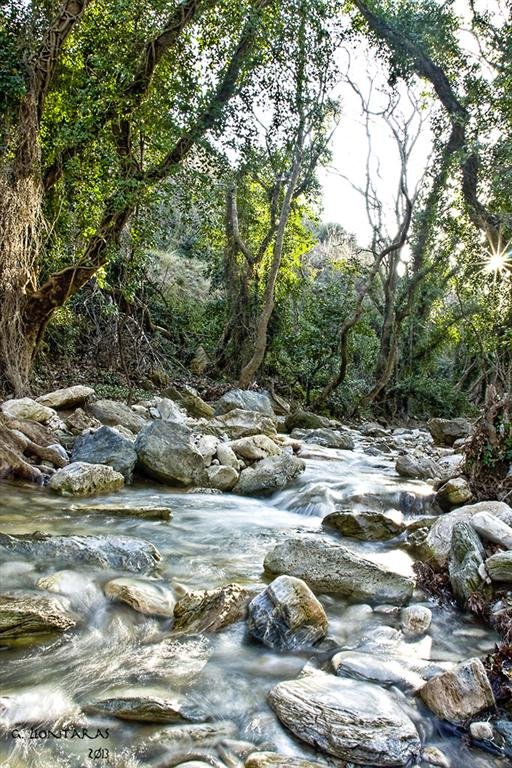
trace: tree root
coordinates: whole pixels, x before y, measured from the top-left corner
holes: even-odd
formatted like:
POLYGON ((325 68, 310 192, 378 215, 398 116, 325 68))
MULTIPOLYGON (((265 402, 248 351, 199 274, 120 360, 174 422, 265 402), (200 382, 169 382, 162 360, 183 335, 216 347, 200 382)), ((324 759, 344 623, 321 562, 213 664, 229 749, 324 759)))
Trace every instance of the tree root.
POLYGON ((49 446, 56 443, 50 432, 40 425, 28 421, 8 418, 0 413, 0 479, 18 479, 41 484, 44 479, 44 473, 41 468, 31 463, 30 458, 35 457, 40 460, 49 462, 59 468, 64 467, 68 462, 57 449, 49 446))

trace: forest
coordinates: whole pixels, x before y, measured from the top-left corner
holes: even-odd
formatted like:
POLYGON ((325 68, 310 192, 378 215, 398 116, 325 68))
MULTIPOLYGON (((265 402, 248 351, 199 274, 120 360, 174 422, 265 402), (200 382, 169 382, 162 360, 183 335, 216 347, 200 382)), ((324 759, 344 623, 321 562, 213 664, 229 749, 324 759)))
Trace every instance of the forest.
POLYGON ((0 652, 0 766, 23 768, 507 768, 512 756, 512 5, 504 0, 0 0, 0 652))

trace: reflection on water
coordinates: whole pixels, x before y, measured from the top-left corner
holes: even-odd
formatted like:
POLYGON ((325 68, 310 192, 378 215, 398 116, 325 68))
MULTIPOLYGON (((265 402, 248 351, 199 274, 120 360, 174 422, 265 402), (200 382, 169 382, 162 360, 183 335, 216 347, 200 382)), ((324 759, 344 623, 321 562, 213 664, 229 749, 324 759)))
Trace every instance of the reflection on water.
MULTIPOLYGON (((8 732, 14 727, 73 725, 91 729, 109 727, 109 759, 100 763, 127 768, 157 764, 165 745, 176 744, 176 728, 163 728, 84 715, 87 703, 121 687, 150 686, 163 693, 182 696, 208 722, 233 732, 232 736, 290 754, 312 754, 281 727, 266 703, 267 691, 279 681, 296 677, 313 655, 321 662, 322 652, 277 653, 249 640, 241 623, 215 636, 175 637, 170 636, 170 620, 145 617, 126 606, 107 601, 101 588, 116 572, 66 565, 65 594, 80 617, 78 629, 32 647, 2 650, 0 724, 7 733, 0 747, 2 764, 14 768, 79 767, 99 764, 88 757, 91 744, 85 739, 13 739, 8 732)), ((210 588, 232 582, 263 586, 267 580, 261 567, 266 553, 289 532, 319 531, 321 518, 340 504, 352 509, 397 510, 406 516, 426 512, 431 488, 424 484, 395 477, 392 458, 307 446, 307 470, 293 486, 265 500, 223 495, 184 493, 143 483, 94 502, 94 507, 114 503, 118 506, 170 505, 174 516, 169 522, 87 511, 88 500, 69 502, 40 489, 0 487, 1 532, 5 533, 120 534, 146 539, 157 547, 163 556, 156 578, 170 584, 178 596, 185 590, 210 588)), ((428 637, 417 643, 408 643, 405 652, 410 658, 448 664, 488 651, 497 638, 461 614, 430 604, 434 620, 428 637)), ((330 594, 321 598, 327 612, 333 647, 371 648, 372 631, 399 626, 399 612, 392 606, 352 605, 330 594)), ((425 740, 440 747, 450 760, 451 768, 495 766, 502 764, 491 755, 466 748, 459 739, 438 732, 435 720, 409 696, 406 703, 425 740)), ((54 563, 11 558, 0 562, 0 577, 3 591, 15 589, 34 590, 37 580, 58 570, 54 563)), ((342 541, 345 545, 402 573, 411 573, 411 557, 393 543, 342 541)), ((322 531, 322 535, 340 541, 337 533, 322 531)))

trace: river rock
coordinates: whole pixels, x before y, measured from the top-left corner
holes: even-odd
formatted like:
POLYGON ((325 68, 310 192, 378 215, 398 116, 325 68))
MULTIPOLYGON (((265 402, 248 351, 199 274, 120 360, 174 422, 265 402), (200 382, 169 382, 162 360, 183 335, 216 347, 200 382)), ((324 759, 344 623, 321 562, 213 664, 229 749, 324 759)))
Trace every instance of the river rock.
POLYGON ((315 430, 330 426, 329 419, 326 418, 302 409, 298 409, 286 416, 285 428, 288 433, 292 432, 295 429, 310 429, 315 430))
POLYGON ((271 439, 267 435, 256 435, 239 439, 240 440, 231 441, 230 446, 236 456, 250 462, 257 461, 281 453, 281 448, 271 439))
POLYGON ((89 415, 81 408, 78 408, 65 418, 65 424, 71 433, 75 435, 83 433, 86 430, 101 428, 101 422, 97 419, 89 415))
POLYGON ((0 533, 0 550, 9 553, 37 560, 50 561, 56 563, 74 565, 83 563, 111 569, 145 573, 153 572, 162 556, 151 543, 142 539, 125 536, 89 535, 79 536, 51 535, 46 533, 36 532, 31 534, 11 535, 0 533))
POLYGON ((411 598, 415 583, 413 579, 391 571, 383 566, 367 560, 343 546, 316 536, 290 538, 279 544, 266 556, 264 564, 266 570, 272 573, 292 575, 303 580, 316 591, 346 595, 358 599, 369 599, 379 602, 391 602, 397 604, 405 604, 411 598))
POLYGON ((472 658, 460 664, 454 669, 437 676, 428 681, 420 691, 420 696, 426 705, 440 718, 456 723, 460 723, 486 709, 495 706, 495 699, 484 667, 480 659, 472 658))
POLYGON ((155 404, 158 412, 162 420, 174 423, 182 424, 187 420, 187 415, 183 408, 172 400, 168 398, 155 398, 155 404))
POLYGON ((432 613, 430 609, 425 606, 419 605, 411 605, 402 609, 400 617, 401 628, 405 635, 410 637, 414 637, 422 635, 429 629, 432 619, 432 613))
POLYGON ((342 651, 334 655, 331 661, 333 667, 337 675, 343 677, 352 677, 383 686, 396 686, 406 691, 416 691, 423 686, 425 679, 415 670, 409 669, 406 661, 403 657, 368 653, 356 649, 342 651))
POLYGON ((133 689, 128 689, 123 691, 115 692, 110 696, 98 700, 87 706, 87 711, 96 714, 114 717, 121 720, 154 723, 172 723, 192 721, 199 719, 194 714, 193 710, 188 710, 179 699, 168 698, 163 691, 160 695, 156 692, 133 689))
POLYGON ((150 504, 141 506, 129 506, 121 504, 99 504, 87 503, 85 504, 73 504, 67 507, 65 511, 70 513, 93 514, 108 516, 119 516, 140 518, 150 520, 168 520, 172 518, 172 511, 170 507, 150 504))
POLYGON ((292 576, 282 575, 277 578, 261 593, 252 600, 248 608, 248 627, 250 634, 268 647, 283 650, 293 650, 300 647, 312 645, 325 636, 327 630, 328 622, 324 609, 305 582, 292 576))
POLYGON ((353 450, 355 446, 353 438, 347 433, 336 430, 325 428, 319 428, 321 429, 308 430, 304 438, 305 442, 319 445, 327 448, 347 450, 353 450))
POLYGON ((499 552, 489 557, 485 562, 485 567, 488 575, 492 581, 501 582, 512 582, 512 551, 505 552, 499 552))
POLYGON ((400 512, 386 514, 372 511, 337 510, 323 518, 322 525, 329 528, 334 528, 346 537, 367 541, 381 541, 391 539, 405 532, 406 526, 403 520, 403 516, 400 512))
POLYGON ((441 469, 436 462, 426 456, 413 456, 409 454, 404 454, 397 458, 395 466, 397 472, 400 476, 412 479, 421 479, 425 480, 440 477, 442 473, 441 469))
POLYGON ((297 757, 281 754, 274 752, 253 752, 247 758, 243 768, 318 768, 324 764, 297 757))
POLYGON ((70 611, 70 602, 64 598, 30 594, 0 594, 0 641, 11 641, 23 638, 34 637, 54 632, 62 632, 72 628, 77 624, 76 619, 70 611))
POLYGON ((217 452, 217 448, 219 443, 219 439, 213 435, 205 434, 207 435, 201 435, 197 441, 196 445, 203 458, 204 466, 209 467, 217 452))
POLYGON ((171 590, 161 584, 150 581, 123 577, 111 580, 104 585, 104 593, 110 599, 121 601, 127 604, 139 613, 165 617, 170 617, 174 616, 175 599, 171 590))
POLYGON ((425 555, 434 560, 441 568, 447 565, 450 550, 453 527, 458 522, 469 522, 477 514, 481 512, 487 512, 507 524, 512 523, 512 510, 507 503, 496 501, 486 501, 457 508, 451 512, 441 515, 430 529, 424 544, 425 555))
POLYGON ((217 402, 215 406, 215 414, 220 415, 225 414, 235 409, 257 412, 269 417, 274 418, 274 413, 271 401, 266 393, 247 390, 236 389, 228 392, 221 397, 217 402))
POLYGON ((239 472, 230 466, 220 465, 212 465, 206 469, 208 481, 210 487, 222 491, 228 491, 232 490, 238 481, 239 477, 239 472))
POLYGON ((214 414, 214 410, 212 406, 207 403, 201 398, 196 389, 188 385, 175 385, 168 386, 162 393, 164 397, 168 397, 177 402, 184 408, 190 416, 197 418, 211 418, 214 414))
POLYGON ((57 415, 54 410, 28 397, 23 398, 8 400, 0 404, 0 409, 6 416, 17 419, 24 419, 45 424, 57 415))
POLYGON ((298 738, 331 755, 357 763, 370 764, 374 766, 405 766, 420 752, 421 744, 415 725, 398 705, 391 694, 377 686, 363 682, 335 677, 325 673, 316 673, 291 681, 279 683, 270 691, 269 702, 279 718, 298 738))
POLYGON ((146 425, 140 432, 135 443, 139 464, 147 475, 165 483, 185 485, 207 485, 207 479, 202 455, 192 442, 192 433, 186 426, 159 420, 146 425))
POLYGON ((62 495, 81 496, 87 496, 119 490, 124 484, 124 476, 107 465, 99 464, 94 464, 83 462, 74 462, 52 474, 48 485, 51 490, 62 495))
POLYGON ((236 455, 229 444, 225 443, 219 443, 217 447, 217 456, 219 460, 221 465, 229 466, 238 471, 239 465, 239 461, 236 455))
POLYGON ((106 426, 102 426, 94 432, 83 434, 76 439, 71 458, 73 462, 84 462, 92 464, 105 464, 123 475, 126 481, 130 483, 137 459, 137 455, 133 443, 124 437, 116 430, 106 426))
POLYGON ((80 385, 73 386, 53 391, 37 398, 37 402, 43 405, 56 410, 63 409, 70 409, 82 405, 90 399, 95 393, 93 388, 80 385))
POLYGON ((444 510, 448 510, 453 507, 465 504, 471 500, 472 494, 468 481, 463 477, 456 477, 449 480, 440 487, 437 492, 435 498, 440 507, 444 510))
POLYGON ((176 603, 174 610, 174 630, 190 633, 211 632, 218 632, 233 623, 246 618, 248 603, 255 593, 249 589, 234 583, 214 589, 205 591, 194 591, 187 594, 176 603))
POLYGON ((493 728, 490 722, 482 721, 480 722, 474 722, 470 724, 469 728, 472 739, 479 740, 486 740, 490 741, 493 740, 494 734, 493 728))
POLYGON ((107 399, 101 399, 92 403, 87 406, 87 412, 105 425, 114 427, 120 425, 130 430, 132 433, 137 434, 147 423, 146 419, 139 414, 135 412, 126 404, 107 399))
POLYGON ((471 520, 471 524, 482 539, 501 545, 508 550, 512 550, 512 527, 488 512, 482 511, 472 516, 471 520))
POLYGON ((271 437, 277 434, 274 420, 256 411, 248 411, 236 408, 224 414, 217 416, 212 423, 221 432, 225 433, 233 440, 249 436, 260 434, 264 434, 271 437))
POLYGON ((434 440, 438 445, 447 446, 452 446, 455 441, 459 439, 464 438, 471 434, 472 430, 472 425, 469 420, 462 418, 449 419, 433 418, 428 423, 428 428, 434 440))
POLYGON ((242 470, 238 481, 234 488, 234 492, 243 495, 271 492, 283 488, 304 471, 305 465, 303 460, 286 451, 282 451, 279 455, 269 457, 256 462, 251 466, 242 470))
POLYGON ((384 438, 389 436, 389 430, 386 429, 381 425, 376 422, 365 422, 360 426, 359 430, 361 434, 367 437, 384 438))
POLYGON ((453 591, 458 601, 465 607, 468 600, 474 593, 482 590, 484 584, 480 573, 484 558, 484 551, 481 541, 472 526, 465 522, 457 522, 453 528, 448 570, 453 591))

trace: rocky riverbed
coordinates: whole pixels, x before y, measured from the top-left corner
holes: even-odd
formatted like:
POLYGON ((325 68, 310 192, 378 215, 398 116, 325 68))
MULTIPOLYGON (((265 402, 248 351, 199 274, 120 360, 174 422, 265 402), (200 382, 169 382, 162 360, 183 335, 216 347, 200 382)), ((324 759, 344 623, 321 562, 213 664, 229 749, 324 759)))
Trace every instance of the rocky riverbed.
POLYGON ((511 764, 512 728, 507 700, 498 700, 485 660, 500 638, 493 629, 457 605, 438 602, 418 585, 413 560, 434 555, 461 591, 507 578, 511 508, 495 502, 474 505, 460 472, 458 445, 468 431, 465 423, 435 423, 427 430, 386 429, 374 423, 351 428, 303 412, 275 414, 285 406, 257 393, 231 393, 213 407, 183 389, 170 397, 133 406, 92 399, 92 393, 47 396, 37 404, 3 404, 4 413, 46 424, 69 462, 60 469, 47 462, 38 465, 50 486, 0 485, 0 642, 2 649, 0 716, 0 762, 10 768, 80 768, 100 764, 125 768, 150 767, 305 768, 309 766, 438 766, 442 768, 499 768, 511 764), (489 535, 496 552, 488 551, 489 535))

